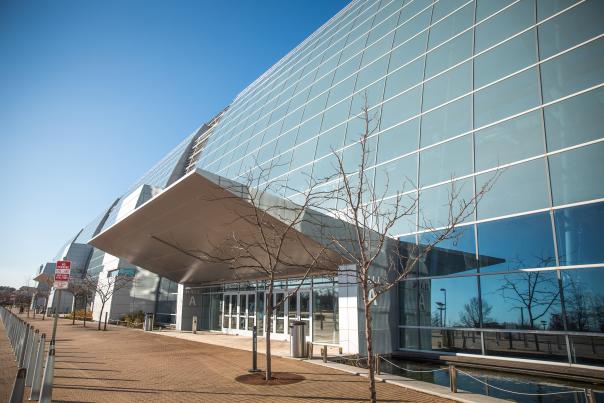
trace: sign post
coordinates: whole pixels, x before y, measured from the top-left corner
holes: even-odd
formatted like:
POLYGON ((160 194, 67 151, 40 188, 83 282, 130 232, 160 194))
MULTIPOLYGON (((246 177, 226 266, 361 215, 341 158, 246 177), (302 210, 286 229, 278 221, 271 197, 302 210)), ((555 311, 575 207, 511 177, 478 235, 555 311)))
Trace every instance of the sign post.
POLYGON ((57 324, 58 320, 58 311, 60 307, 62 290, 68 288, 69 281, 70 277, 70 272, 71 262, 66 260, 61 260, 56 262, 56 266, 53 286, 57 292, 57 301, 55 311, 51 341, 54 345, 55 340, 57 324))

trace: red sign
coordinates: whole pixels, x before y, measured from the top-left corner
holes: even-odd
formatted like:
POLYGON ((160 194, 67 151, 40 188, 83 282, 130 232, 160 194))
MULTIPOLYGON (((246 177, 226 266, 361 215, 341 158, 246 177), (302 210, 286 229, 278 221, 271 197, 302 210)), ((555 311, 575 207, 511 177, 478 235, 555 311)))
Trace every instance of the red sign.
POLYGON ((57 289, 67 289, 70 276, 70 271, 71 261, 57 261, 56 266, 54 280, 54 287, 57 289))

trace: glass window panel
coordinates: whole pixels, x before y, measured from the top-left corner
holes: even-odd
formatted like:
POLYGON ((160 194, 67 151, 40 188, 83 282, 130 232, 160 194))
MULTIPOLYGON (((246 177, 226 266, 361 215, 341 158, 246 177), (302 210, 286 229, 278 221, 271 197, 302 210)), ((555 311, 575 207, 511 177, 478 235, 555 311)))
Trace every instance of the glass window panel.
POLYGON ((447 1, 441 2, 440 1, 435 4, 433 14, 433 22, 437 21, 448 15, 464 5, 469 0, 451 0, 447 1))
POLYGON ((426 64, 426 79, 466 59, 472 55, 472 32, 469 31, 434 50, 428 53, 426 64))
POLYGON ((361 90, 382 77, 386 74, 388 66, 389 55, 386 55, 365 68, 358 73, 357 81, 355 87, 355 91, 361 90))
MULTIPOLYGON (((429 8, 410 19, 410 15, 407 16, 401 15, 401 21, 407 21, 396 29, 393 47, 397 46, 409 40, 408 45, 410 42, 415 41, 415 43, 412 47, 417 49, 418 45, 421 49, 421 51, 425 51, 425 47, 428 36, 428 32, 423 32, 415 38, 410 40, 415 35, 429 26, 432 10, 429 8)), ((393 51, 393 58, 398 61, 400 57, 406 58, 410 56, 404 56, 404 52, 399 49, 405 48, 405 44, 395 51, 396 57, 393 51)), ((405 13, 410 10, 406 9, 402 11, 405 13)))
MULTIPOLYGON (((351 96, 353 92, 356 79, 357 77, 353 76, 340 82, 331 89, 328 101, 326 105, 327 107, 331 106, 347 97, 351 96)), ((334 85, 336 82, 334 79, 334 85)))
POLYGON ((333 127, 346 121, 349 115, 351 103, 350 99, 346 101, 337 104, 331 108, 325 111, 321 127, 321 131, 327 130, 333 127))
POLYGON ((371 45, 364 50, 363 57, 361 67, 367 66, 368 64, 373 62, 378 59, 385 59, 386 61, 384 66, 376 69, 382 71, 381 75, 385 74, 387 67, 389 56, 386 52, 390 51, 394 36, 394 33, 391 33, 371 45))
POLYGON ((539 209, 548 207, 548 191, 547 187, 545 163, 544 159, 538 159, 509 167, 501 171, 499 177, 495 178, 495 172, 490 172, 480 175, 476 179, 477 189, 482 189, 490 180, 492 187, 485 192, 477 207, 478 219, 483 219, 539 209))
POLYGON ((537 61, 535 29, 533 29, 491 50, 476 57, 474 66, 475 70, 474 75, 475 87, 481 87, 509 74, 513 73, 537 61))
MULTIPOLYGON (((453 213, 454 217, 466 216, 459 208, 459 203, 463 203, 467 204, 472 198, 473 191, 471 178, 455 181, 453 185, 449 184, 445 184, 432 188, 421 191, 419 203, 419 223, 420 229, 425 228, 433 228, 446 226, 450 224, 449 214, 451 205, 451 197, 452 191, 459 196, 453 203, 453 213)), ((473 217, 465 217, 465 222, 473 217)))
POLYGON ((420 246, 428 247, 432 247, 420 268, 419 276, 442 276, 460 273, 475 273, 478 265, 475 255, 476 251, 475 244, 474 226, 470 226, 456 227, 449 235, 445 234, 441 231, 431 231, 420 234, 420 246), (445 236, 445 239, 438 241, 440 236, 445 236))
POLYGON ((405 192, 415 188, 417 173, 417 155, 414 154, 376 167, 375 192, 377 198, 387 197, 405 192))
POLYGON ((550 173, 552 185, 552 192, 554 205, 560 205, 600 198, 604 197, 604 183, 602 175, 604 172, 604 142, 598 143, 549 156, 550 173))
POLYGON ((386 85, 384 98, 388 99, 413 86, 421 82, 423 78, 424 59, 423 57, 411 63, 388 75, 386 81, 386 85))
POLYGON ((604 333, 604 290, 601 285, 604 284, 604 268, 595 268, 591 269, 561 270, 568 330, 586 332, 595 332, 604 333))
POLYGON ((604 202, 556 210, 554 213, 560 265, 596 264, 604 262, 604 234, 602 230, 604 223, 604 202))
POLYGON ((472 86, 471 79, 472 75, 471 71, 472 69, 471 62, 467 62, 443 74, 432 79, 424 84, 424 89, 423 110, 429 110, 447 101, 469 92, 472 86))
MULTIPOLYGON (((604 337, 597 337, 588 335, 586 336, 570 336, 572 362, 579 364, 603 366, 604 364, 604 337)), ((601 333, 604 330, 600 330, 601 333)))
POLYGON ((476 20, 480 21, 489 16, 500 10, 504 7, 516 0, 476 0, 476 20))
POLYGON ((290 168, 294 169, 306 164, 314 159, 315 152, 317 141, 316 137, 314 140, 311 140, 295 148, 292 163, 290 168))
POLYGON ((529 26, 533 25, 535 20, 534 0, 521 0, 521 1, 496 15, 476 27, 475 32, 475 51, 478 52, 496 44, 529 26))
POLYGON ((324 133, 319 136, 318 141, 316 153, 316 159, 326 155, 331 154, 335 151, 340 149, 343 144, 345 133, 345 126, 341 125, 332 130, 324 133))
POLYGON ((479 131, 475 133, 475 140, 476 170, 479 171, 544 153, 544 140, 541 122, 541 112, 535 111, 487 128, 479 131))
POLYGON ((587 1, 545 22, 538 27, 539 31, 539 50, 541 59, 544 59, 600 34, 604 31, 602 23, 602 16, 604 16, 604 2, 600 1, 587 1))
POLYGON ((548 102, 600 83, 604 80, 604 40, 601 39, 583 46, 546 62, 541 65, 542 82, 544 102, 548 102))
POLYGON ((429 33, 425 32, 402 44, 391 52, 391 56, 389 68, 389 72, 410 62, 425 51, 428 34, 429 33))
POLYGON ((410 152, 417 149, 419 130, 419 118, 418 118, 386 130, 379 133, 379 139, 377 159, 377 163, 381 163, 410 152))
POLYGON ((509 271, 527 268, 538 268, 555 266, 556 262, 551 221, 549 212, 528 215, 478 224, 478 238, 481 272, 509 271))
POLYGON ((305 141, 318 135, 320 131, 321 121, 322 116, 319 115, 312 118, 301 124, 298 130, 298 133, 296 143, 299 144, 305 141))
POLYGON ((384 201, 380 207, 380 215, 383 212, 390 217, 397 216, 399 217, 390 229, 389 234, 394 237, 416 231, 417 196, 417 192, 412 192, 405 195, 401 195, 399 198, 395 197, 384 201))
MULTIPOLYGON (((461 32, 472 25, 474 14, 474 5, 471 3, 435 24, 436 20, 433 17, 433 24, 430 30, 429 47, 433 48, 444 42, 444 41, 461 32)), ((435 13, 437 10, 435 7, 435 13)))
POLYGON ((575 145, 603 137, 602 129, 604 126, 604 88, 600 88, 549 106, 544 109, 545 124, 548 149, 550 151, 575 145))
MULTIPOLYGON (((430 351, 435 351, 461 353, 481 354, 481 340, 480 332, 476 331, 449 330, 433 329, 410 328, 400 328, 400 338, 401 348, 407 348, 416 350, 420 349, 430 351)), ((443 375, 436 375, 443 377, 439 384, 446 384, 447 381, 443 375)))
POLYGON ((313 322, 312 326, 313 334, 313 341, 318 342, 331 343, 335 344, 339 343, 338 308, 338 290, 335 286, 334 288, 315 288, 313 292, 313 322))
POLYGON ((467 96, 428 113, 422 116, 421 127, 421 146, 424 147, 469 131, 472 127, 472 110, 471 97, 467 96))
POLYGON ((537 13, 538 21, 541 21, 550 16, 556 13, 561 11, 574 3, 578 2, 580 0, 537 0, 537 13))
MULTIPOLYGON (((564 335, 531 333, 501 332, 484 332, 485 344, 485 353, 489 355, 494 355, 506 357, 515 357, 525 359, 529 358, 531 359, 561 362, 568 362, 568 357, 566 343, 564 335)), ((541 393, 545 392, 536 387, 535 390, 526 392, 541 393)))
POLYGON ((484 275, 480 277, 482 297, 482 314, 483 326, 489 328, 529 329, 542 330, 560 330, 561 318, 560 290, 556 270, 536 271, 517 272, 501 275, 484 275))
POLYGON ((480 127, 487 124, 529 109, 536 106, 540 103, 537 68, 533 68, 497 83, 475 93, 475 127, 480 127))
POLYGON ((465 136, 458 139, 453 140, 422 151, 420 157, 420 185, 424 186, 448 180, 452 178, 466 175, 472 172, 472 138, 469 136, 465 136))
POLYGON ((402 325, 413 326, 456 327, 478 327, 476 326, 467 326, 474 323, 470 311, 474 304, 478 304, 477 277, 469 277, 437 278, 432 279, 408 280, 400 283, 401 297, 399 301, 401 312, 402 325))
POLYGON ((417 87, 388 101, 382 106, 381 127, 385 129, 413 116, 417 115, 420 111, 421 87, 417 87))

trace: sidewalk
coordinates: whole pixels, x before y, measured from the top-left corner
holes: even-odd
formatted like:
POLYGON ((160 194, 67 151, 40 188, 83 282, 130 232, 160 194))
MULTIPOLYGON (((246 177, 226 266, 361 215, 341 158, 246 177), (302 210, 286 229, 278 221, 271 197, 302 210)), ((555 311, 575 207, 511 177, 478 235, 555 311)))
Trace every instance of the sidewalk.
POLYGON ((17 369, 10 343, 5 332, 5 328, 0 320, 0 402, 8 402, 12 389, 16 374, 17 369))
MULTIPOLYGON (((251 357, 249 352, 241 350, 185 340, 109 325, 107 332, 97 331, 93 323, 83 328, 80 322, 74 326, 67 320, 60 320, 57 335, 57 352, 53 400, 99 402, 180 402, 227 401, 231 402, 272 401, 366 401, 368 393, 367 379, 334 369, 295 360, 273 357, 273 370, 279 372, 291 372, 304 376, 303 382, 287 385, 270 386, 239 384, 235 378, 246 373, 251 365, 251 357)), ((378 396, 381 401, 430 402, 445 402, 449 400, 384 383, 378 383, 378 396)), ((29 320, 42 331, 49 332, 52 321, 29 320)), ((259 355, 259 365, 264 368, 264 355, 259 355)), ((7 339, 2 334, 4 346, 7 339)))

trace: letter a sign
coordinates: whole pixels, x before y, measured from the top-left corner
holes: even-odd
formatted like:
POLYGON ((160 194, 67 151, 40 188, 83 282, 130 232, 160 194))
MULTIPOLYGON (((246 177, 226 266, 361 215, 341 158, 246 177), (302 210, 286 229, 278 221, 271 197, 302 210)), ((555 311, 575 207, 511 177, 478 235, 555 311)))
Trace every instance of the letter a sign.
POLYGON ((63 260, 61 261, 57 261, 56 264, 55 274, 54 281, 54 289, 67 289, 68 287, 70 276, 70 270, 71 262, 69 261, 63 260))

